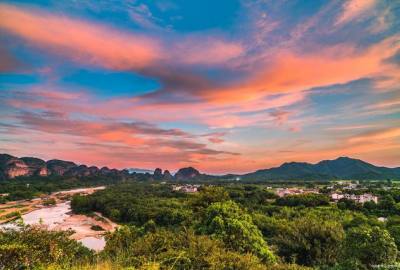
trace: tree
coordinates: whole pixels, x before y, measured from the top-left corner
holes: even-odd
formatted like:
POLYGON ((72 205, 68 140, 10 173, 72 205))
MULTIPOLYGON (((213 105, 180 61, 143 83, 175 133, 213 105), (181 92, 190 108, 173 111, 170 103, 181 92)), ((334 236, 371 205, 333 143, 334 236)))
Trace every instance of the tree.
POLYGON ((399 251, 400 249, 400 225, 393 225, 395 226, 390 226, 388 229, 388 230, 390 234, 393 238, 395 242, 398 249, 399 251))
POLYGON ((260 231, 253 222, 251 217, 234 202, 232 201, 228 201, 224 202, 219 202, 211 204, 207 209, 205 218, 200 229, 203 233, 209 234, 213 238, 222 240, 227 247, 229 248, 243 253, 250 252, 255 254, 267 262, 274 262, 276 258, 269 249, 260 231))
POLYGON ((299 206, 314 207, 318 206, 327 205, 329 204, 329 199, 326 195, 318 194, 313 194, 311 193, 309 194, 291 195, 279 198, 276 201, 277 205, 284 206, 299 206))
POLYGON ((42 202, 42 203, 44 206, 48 206, 55 205, 56 204, 56 200, 53 198, 47 198, 49 199, 44 199, 42 202))
POLYGON ((76 213, 87 213, 91 211, 91 209, 89 199, 87 196, 74 195, 72 198, 71 202, 71 206, 72 210, 76 213))
POLYGON ((377 208, 377 204, 373 201, 368 201, 363 204, 364 209, 369 210, 367 211, 375 210, 377 208))
POLYGON ((344 236, 344 232, 341 225, 334 221, 330 221, 322 220, 317 217, 309 216, 305 216, 294 220, 289 223, 279 231, 277 236, 272 240, 278 247, 278 254, 283 257, 285 261, 290 262, 294 260, 298 264, 310 266, 332 265, 337 262, 339 252, 344 236))
POLYGON ((394 240, 391 236, 388 231, 377 226, 372 226, 365 225, 352 228, 347 232, 344 247, 344 258, 351 269, 368 269, 373 265, 386 264, 390 264, 395 262, 397 254, 397 248, 394 240))
POLYGON ((382 210, 391 211, 393 211, 395 209, 395 205, 396 203, 392 196, 388 194, 387 194, 379 200, 378 204, 378 208, 382 210))
POLYGON ((0 234, 0 269, 43 269, 40 267, 55 263, 66 266, 71 264, 89 260, 93 257, 93 253, 88 249, 84 247, 79 243, 69 238, 73 232, 57 231, 48 231, 38 227, 28 227, 30 226, 17 229, 9 229, 3 230, 0 234))
POLYGON ((212 204, 213 203, 217 202, 221 202, 229 200, 229 196, 226 190, 222 187, 205 187, 201 189, 201 191, 196 195, 197 197, 192 201, 192 206, 197 209, 201 208, 205 208, 212 204))
POLYGON ((124 266, 137 267, 140 269, 146 269, 141 267, 151 262, 158 264, 161 269, 188 269, 199 270, 203 269, 220 270, 267 270, 258 257, 252 254, 241 254, 235 251, 227 250, 222 242, 217 239, 212 239, 208 236, 204 235, 197 235, 191 230, 170 231, 170 230, 161 229, 143 234, 138 228, 124 226, 107 236, 107 243, 102 255, 124 266))
POLYGON ((356 203, 355 201, 349 199, 343 198, 338 201, 337 205, 339 209, 344 210, 348 209, 349 210, 360 210, 362 209, 362 205, 360 203, 356 203))

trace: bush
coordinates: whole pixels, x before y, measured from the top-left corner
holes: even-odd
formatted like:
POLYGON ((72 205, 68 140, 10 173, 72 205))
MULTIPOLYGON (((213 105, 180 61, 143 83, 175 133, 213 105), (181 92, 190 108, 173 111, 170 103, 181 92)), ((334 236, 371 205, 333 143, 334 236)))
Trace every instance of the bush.
POLYGON ((283 197, 279 198, 276 200, 276 204, 282 206, 297 206, 314 207, 318 206, 329 205, 329 199, 326 195, 309 193, 311 194, 308 194, 290 195, 283 197))
POLYGON ((295 262, 302 265, 312 266, 333 265, 336 263, 339 257, 341 245, 344 237, 344 232, 341 225, 338 222, 321 220, 321 219, 310 216, 298 218, 288 223, 285 227, 281 227, 277 232, 277 236, 273 238, 273 243, 277 245, 278 249, 278 253, 287 262, 295 262))
POLYGON ((0 269, 15 269, 36 268, 56 263, 63 265, 67 265, 86 260, 90 260, 94 256, 92 252, 74 240, 68 239, 72 232, 65 232, 49 231, 36 227, 29 226, 18 229, 5 229, 0 235, 0 269))
POLYGON ((102 256, 108 260, 112 260, 116 264, 126 267, 142 267, 151 262, 158 264, 161 269, 211 269, 218 270, 222 269, 231 270, 268 270, 261 262, 259 258, 249 253, 243 254, 225 249, 224 244, 218 240, 216 240, 204 235, 195 235, 193 231, 189 230, 182 230, 178 232, 163 229, 153 232, 145 234, 138 228, 125 226, 119 229, 107 237, 107 244, 102 256))
POLYGON ((343 255, 347 265, 364 269, 369 269, 372 265, 391 264, 395 262, 397 254, 397 248, 394 240, 390 235, 388 231, 376 226, 371 227, 371 226, 364 225, 352 228, 347 232, 344 247, 344 253, 343 255))
POLYGON ((104 228, 100 227, 102 226, 96 225, 92 225, 91 228, 91 230, 98 231, 104 231, 104 228))
POLYGON ((219 202, 211 204, 207 209, 206 215, 200 228, 201 232, 211 235, 211 237, 222 240, 227 247, 242 253, 250 252, 257 255, 263 260, 270 263, 276 261, 275 257, 269 249, 260 231, 254 223, 251 217, 235 203, 232 201, 228 201, 224 202, 219 202))
POLYGON ((55 205, 56 204, 56 200, 53 198, 50 198, 43 200, 42 204, 45 206, 55 205))

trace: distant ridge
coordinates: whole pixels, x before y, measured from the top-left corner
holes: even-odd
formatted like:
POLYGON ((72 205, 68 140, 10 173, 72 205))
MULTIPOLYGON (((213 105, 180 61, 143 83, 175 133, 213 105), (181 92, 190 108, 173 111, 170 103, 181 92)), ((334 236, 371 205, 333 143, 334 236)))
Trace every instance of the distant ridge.
POLYGON ((75 176, 79 177, 90 176, 128 176, 129 172, 125 170, 110 169, 106 167, 99 168, 95 166, 78 165, 74 162, 55 159, 47 161, 38 158, 26 157, 19 158, 6 154, 0 154, 0 180, 8 179, 12 179, 19 176, 75 176))
POLYGON ((314 164, 302 162, 293 162, 285 163, 278 167, 260 170, 250 173, 240 176, 242 180, 321 180, 344 179, 373 180, 400 179, 400 168, 395 168, 379 167, 363 161, 362 160, 345 157, 340 157, 334 160, 324 160, 314 164))
POLYGON ((126 169, 130 172, 128 173, 144 173, 142 174, 148 173, 152 174, 153 172, 152 170, 139 168, 128 168, 126 169))
POLYGON ((31 157, 25 157, 19 158, 6 154, 0 154, 0 180, 11 179, 20 176, 76 176, 80 177, 85 176, 117 176, 122 177, 137 173, 140 174, 148 174, 155 180, 175 180, 179 181, 216 180, 266 181, 273 180, 326 180, 341 179, 364 180, 375 180, 400 179, 400 167, 394 168, 381 167, 370 164, 361 160, 347 157, 342 157, 332 160, 324 160, 314 164, 303 162, 287 162, 278 167, 259 170, 254 172, 241 175, 230 174, 222 176, 214 176, 201 173, 193 167, 181 168, 173 177, 167 169, 162 174, 162 170, 158 168, 153 172, 149 170, 133 168, 124 170, 110 169, 106 167, 99 168, 95 166, 78 165, 74 162, 54 159, 47 161, 31 157))

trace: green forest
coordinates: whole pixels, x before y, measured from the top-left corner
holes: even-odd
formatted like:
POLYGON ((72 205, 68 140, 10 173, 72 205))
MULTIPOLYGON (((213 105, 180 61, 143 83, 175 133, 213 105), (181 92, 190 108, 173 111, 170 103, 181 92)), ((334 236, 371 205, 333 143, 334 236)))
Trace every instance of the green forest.
POLYGON ((19 230, 7 229, 0 233, 0 269, 224 269, 228 270, 245 269, 297 270, 304 269, 339 270, 356 269, 400 269, 400 193, 398 189, 387 190, 371 185, 369 191, 380 196, 377 204, 372 202, 361 204, 345 199, 333 204, 325 193, 315 194, 291 195, 280 198, 264 185, 230 183, 215 185, 202 185, 197 193, 174 192, 168 183, 132 181, 128 183, 119 182, 87 196, 74 195, 70 204, 75 213, 88 214, 99 212, 121 225, 115 232, 106 234, 106 247, 102 252, 95 253, 74 240, 69 239, 70 232, 48 231, 40 227, 20 225, 19 230))

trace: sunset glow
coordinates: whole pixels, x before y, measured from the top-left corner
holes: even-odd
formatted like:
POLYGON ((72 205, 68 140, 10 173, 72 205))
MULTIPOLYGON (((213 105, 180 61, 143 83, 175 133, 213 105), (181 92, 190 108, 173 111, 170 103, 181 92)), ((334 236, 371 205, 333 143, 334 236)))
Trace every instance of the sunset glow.
POLYGON ((400 166, 400 2, 371 0, 325 1, 172 1, 168 0, 146 1, 122 1, 117 4, 98 1, 41 1, 0 1, 0 152, 19 156, 35 156, 45 159, 57 158, 90 165, 115 167, 120 169, 131 167, 153 169, 157 167, 174 171, 184 166, 193 166, 206 173, 242 173, 279 165, 288 161, 316 162, 341 156, 349 156, 384 166, 400 166))

